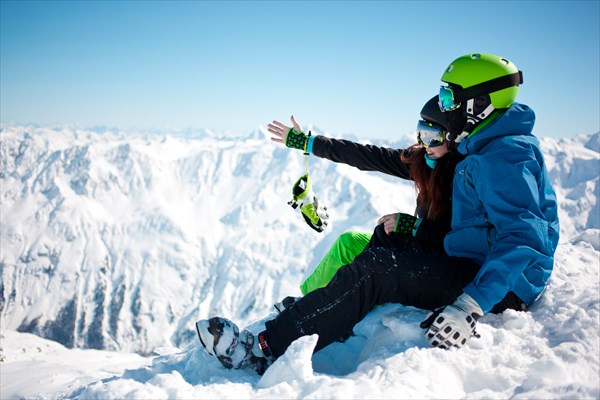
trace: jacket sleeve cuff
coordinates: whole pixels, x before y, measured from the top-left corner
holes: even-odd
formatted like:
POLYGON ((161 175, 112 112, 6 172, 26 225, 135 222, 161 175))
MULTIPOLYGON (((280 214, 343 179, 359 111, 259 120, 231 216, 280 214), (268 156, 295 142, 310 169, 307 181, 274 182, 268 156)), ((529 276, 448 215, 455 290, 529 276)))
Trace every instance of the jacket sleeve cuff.
POLYGON ((412 232, 412 236, 415 237, 416 237, 417 232, 421 223, 423 219, 421 218, 417 218, 417 220, 415 222, 414 227, 412 232))
POLYGON ((474 285, 471 283, 462 290, 467 294, 480 306, 485 315, 492 309, 495 304, 491 304, 474 285))
POLYGON ((312 147, 313 149, 313 144, 315 137, 316 136, 310 136, 308 139, 306 150, 306 153, 311 154, 313 154, 312 147))

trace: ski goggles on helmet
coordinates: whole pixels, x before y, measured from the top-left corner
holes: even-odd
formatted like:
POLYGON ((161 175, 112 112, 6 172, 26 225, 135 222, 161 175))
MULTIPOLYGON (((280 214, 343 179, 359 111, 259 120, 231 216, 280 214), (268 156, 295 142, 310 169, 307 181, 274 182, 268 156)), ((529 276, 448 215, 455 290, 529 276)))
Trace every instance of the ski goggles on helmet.
POLYGON ((442 112, 452 111, 460 107, 461 103, 455 100, 454 89, 450 86, 441 86, 439 93, 439 107, 442 112))
POLYGON ((438 125, 424 120, 420 120, 417 125, 417 142, 425 147, 436 147, 441 145, 444 143, 446 132, 444 128, 438 125))
POLYGON ((453 87, 449 85, 440 87, 439 96, 439 107, 442 112, 452 111, 460 107, 462 102, 487 94, 493 93, 503 89, 519 85, 523 83, 523 76, 521 70, 514 73, 496 78, 471 86, 467 88, 453 87))

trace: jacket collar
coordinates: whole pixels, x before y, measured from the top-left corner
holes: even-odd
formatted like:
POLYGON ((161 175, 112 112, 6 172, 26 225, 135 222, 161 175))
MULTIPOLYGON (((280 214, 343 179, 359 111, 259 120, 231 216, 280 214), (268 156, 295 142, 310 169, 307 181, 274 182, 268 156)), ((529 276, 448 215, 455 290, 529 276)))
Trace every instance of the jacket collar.
POLYGON ((476 153, 493 140, 499 137, 523 135, 532 136, 532 132, 535 121, 535 114, 533 110, 526 105, 518 103, 513 103, 499 118, 472 136, 462 140, 458 147, 458 151, 462 154, 471 154, 476 153))

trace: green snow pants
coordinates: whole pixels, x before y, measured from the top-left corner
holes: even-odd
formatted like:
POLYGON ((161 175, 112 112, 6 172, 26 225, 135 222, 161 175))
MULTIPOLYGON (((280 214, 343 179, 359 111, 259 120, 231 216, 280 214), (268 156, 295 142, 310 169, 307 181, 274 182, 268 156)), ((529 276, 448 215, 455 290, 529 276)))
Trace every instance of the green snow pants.
POLYGON ((305 295, 316 289, 324 287, 329 283, 337 271, 343 266, 351 263, 357 255, 363 251, 371 239, 372 235, 368 233, 349 231, 340 235, 312 273, 300 286, 302 294, 305 295))

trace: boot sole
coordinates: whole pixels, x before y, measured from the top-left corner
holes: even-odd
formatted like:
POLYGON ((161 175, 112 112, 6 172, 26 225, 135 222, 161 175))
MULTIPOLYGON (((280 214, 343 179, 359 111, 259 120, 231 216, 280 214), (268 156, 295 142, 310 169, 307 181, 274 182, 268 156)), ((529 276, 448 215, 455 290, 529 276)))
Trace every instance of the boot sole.
POLYGON ((204 320, 200 320, 195 323, 196 330, 200 341, 201 343, 208 353, 214 356, 214 353, 209 349, 208 348, 205 342, 202 337, 201 329, 202 329, 207 332, 208 330, 208 326, 204 326, 200 327, 200 324, 204 325, 208 322, 204 320))

